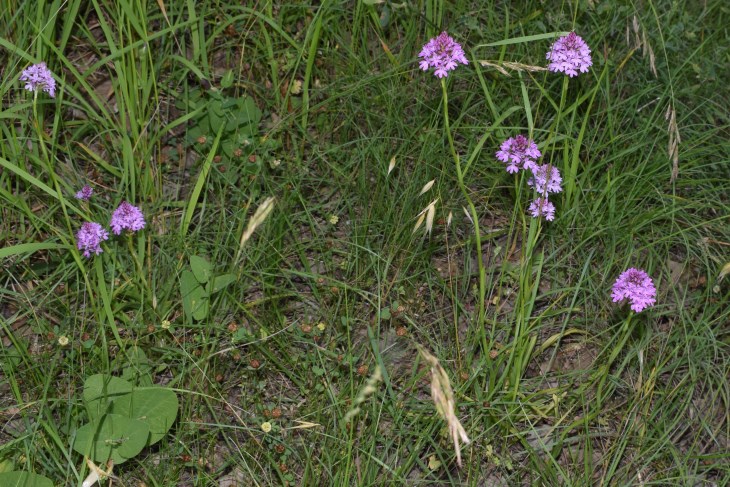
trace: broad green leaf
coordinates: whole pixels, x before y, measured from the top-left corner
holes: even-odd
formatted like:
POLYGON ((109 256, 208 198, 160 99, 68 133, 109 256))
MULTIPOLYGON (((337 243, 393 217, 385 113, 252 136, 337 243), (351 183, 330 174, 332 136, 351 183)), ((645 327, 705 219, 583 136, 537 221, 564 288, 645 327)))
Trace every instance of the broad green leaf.
POLYGON ((210 278, 212 274, 212 267, 210 263, 205 259, 196 255, 192 255, 190 258, 190 263, 192 271, 195 277, 199 283, 203 284, 207 283, 210 278))
POLYGON ((208 316, 210 309, 210 301, 206 292, 205 295, 195 304, 193 309, 192 316, 195 320, 199 321, 203 320, 208 316))
POLYGON ((237 121, 234 116, 231 115, 233 114, 228 113, 226 118, 225 129, 226 133, 231 133, 235 132, 238 127, 238 125, 237 121))
POLYGON ((15 467, 14 462, 11 460, 6 458, 1 461, 0 462, 0 473, 4 473, 12 471, 15 467))
POLYGON ((220 148, 224 156, 229 159, 233 157, 234 151, 237 147, 233 139, 225 139, 220 143, 220 148))
POLYGON ((19 471, 0 473, 0 485, 4 487, 53 487, 53 484, 51 480, 44 476, 29 472, 19 471))
POLYGON ((120 378, 102 374, 96 374, 87 378, 84 385, 83 398, 90 420, 95 421, 106 413, 110 402, 122 399, 127 400, 133 388, 132 384, 127 381, 120 378))
POLYGON ((201 313, 207 309, 208 301, 208 294, 195 277, 191 271, 183 271, 181 277, 180 285, 184 311, 186 316, 195 317, 195 319, 202 319, 195 316, 201 316, 201 313))
POLYGON ((162 439, 174 422, 177 416, 179 403, 176 395, 172 390, 161 387, 146 387, 144 388, 136 388, 131 395, 131 401, 127 402, 113 403, 112 408, 113 413, 145 422, 149 427, 150 436, 148 442, 148 446, 162 439))
POLYGON ((213 131, 217 132, 226 121, 224 112, 221 100, 213 100, 208 103, 208 117, 211 129, 213 131))
POLYGON ((111 458, 115 465, 123 462, 135 456, 146 446, 149 435, 149 427, 146 422, 115 414, 107 414, 98 422, 92 422, 84 425, 77 430, 72 449, 83 455, 88 455, 96 464, 106 462, 111 458))
POLYGON ((222 100, 222 105, 221 105, 223 110, 230 110, 235 108, 240 105, 239 104, 238 98, 228 97, 227 97, 222 100))
POLYGON ((227 70, 223 77, 221 79, 220 84, 222 88, 230 88, 233 84, 234 78, 234 74, 232 70, 227 70))
POLYGON ((186 139, 191 145, 195 145, 197 148, 199 145, 198 139, 202 136, 208 135, 200 126, 201 125, 196 125, 188 130, 186 137, 186 139))
POLYGON ((255 126, 259 123, 262 117, 262 113, 252 98, 247 96, 239 99, 239 110, 238 117, 239 125, 250 124, 255 126))
POLYGON ((380 314, 380 318, 383 320, 390 320, 391 318, 391 312, 389 307, 385 307, 381 309, 380 314))
POLYGON ((232 283, 236 281, 237 279, 236 275, 232 274, 224 274, 213 277, 206 285, 206 290, 210 296, 211 295, 218 292, 222 290, 232 283))

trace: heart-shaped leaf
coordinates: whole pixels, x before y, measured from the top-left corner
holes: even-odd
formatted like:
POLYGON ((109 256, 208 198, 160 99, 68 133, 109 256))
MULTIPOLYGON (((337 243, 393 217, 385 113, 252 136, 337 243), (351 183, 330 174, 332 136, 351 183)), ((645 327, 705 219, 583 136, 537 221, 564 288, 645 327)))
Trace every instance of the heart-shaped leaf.
POLYGON ((193 303, 194 307, 192 317, 197 321, 201 321, 207 317, 210 309, 210 302, 207 296, 207 292, 199 301, 193 303))
POLYGON ((208 282, 212 274, 212 267, 210 263, 205 259, 201 257, 193 254, 190 258, 190 265, 193 273, 196 279, 200 284, 204 284, 208 282))
POLYGON ((116 414, 142 421, 148 424, 150 434, 148 445, 156 443, 166 434, 176 419, 179 405, 177 396, 172 390, 160 387, 147 387, 143 388, 137 388, 131 393, 131 400, 112 404, 112 412, 116 414))
POLYGON ((135 456, 146 446, 149 435, 149 427, 146 422, 115 414, 105 414, 100 421, 95 421, 84 425, 77 430, 72 449, 83 455, 87 455, 96 463, 105 463, 111 458, 115 464, 119 464, 135 456))
POLYGON ((187 270, 182 272, 180 282, 183 307, 186 316, 190 316, 198 320, 205 318, 207 316, 208 304, 208 294, 193 274, 193 273, 187 270))
POLYGON ((101 374, 96 374, 87 378, 84 384, 83 398, 90 420, 93 422, 108 412, 109 405, 112 401, 128 399, 128 395, 132 392, 133 386, 128 381, 112 376, 101 374))
POLYGON ((216 293, 222 290, 229 285, 237 280, 236 275, 232 274, 224 274, 213 277, 207 284, 206 289, 209 295, 216 293))
POLYGON ((242 97, 238 99, 238 107, 237 120, 240 127, 250 124, 255 127, 261 121, 262 113, 251 97, 242 97))

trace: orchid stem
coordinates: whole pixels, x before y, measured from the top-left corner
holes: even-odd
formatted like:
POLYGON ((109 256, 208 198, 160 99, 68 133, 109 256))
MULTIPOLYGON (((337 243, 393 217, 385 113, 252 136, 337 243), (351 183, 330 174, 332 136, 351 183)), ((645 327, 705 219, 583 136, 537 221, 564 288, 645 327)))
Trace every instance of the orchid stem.
MULTIPOLYGON (((486 284, 486 273, 483 262, 482 253, 481 235, 478 215, 476 209, 465 184, 464 177, 459 156, 456 151, 450 127, 448 112, 448 94, 444 77, 441 81, 442 92, 444 123, 451 154, 454 160, 457 175, 457 179, 459 187, 466 200, 474 228, 474 232, 479 278, 479 304, 477 320, 477 326, 479 327, 484 353, 488 350, 486 342, 486 337, 484 329, 486 284)), ((458 348, 458 329, 456 335, 458 348)))

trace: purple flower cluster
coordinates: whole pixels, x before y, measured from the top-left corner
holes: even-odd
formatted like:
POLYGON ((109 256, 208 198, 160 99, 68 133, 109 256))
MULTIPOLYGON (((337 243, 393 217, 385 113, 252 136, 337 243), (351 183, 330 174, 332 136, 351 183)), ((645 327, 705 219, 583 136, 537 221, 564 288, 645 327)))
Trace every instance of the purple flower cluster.
POLYGON ((612 291, 612 296, 613 302, 618 302, 628 298, 631 302, 631 309, 637 313, 648 307, 654 306, 656 299, 656 289, 651 278, 644 270, 633 268, 629 268, 618 277, 613 286, 612 291))
MULTIPOLYGON (((108 233, 99 223, 93 222, 85 222, 76 235, 78 249, 83 251, 83 257, 89 257, 102 253, 101 242, 106 240, 110 237, 108 233)), ((140 209, 124 201, 117 208, 113 213, 110 226, 114 234, 119 235, 124 229, 135 232, 144 228, 145 224, 144 216, 140 209)), ((80 191, 76 193, 76 198, 80 199, 87 200, 92 196, 93 190, 90 186, 86 185, 80 191)))
POLYGON ((110 226, 114 234, 119 235, 124 229, 135 232, 144 228, 145 224, 144 216, 140 209, 125 201, 124 200, 113 213, 110 226))
POLYGON ((501 144, 500 149, 496 154, 497 159, 507 164, 507 171, 510 173, 515 173, 521 169, 533 169, 536 165, 535 160, 541 158, 541 153, 533 140, 519 134, 518 136, 509 138, 501 144))
POLYGON ((545 219, 549 221, 553 221, 555 217, 555 208, 553 204, 545 197, 538 197, 531 203, 528 209, 532 217, 536 218, 541 217, 545 217, 545 219))
POLYGON ((549 164, 532 167, 532 176, 528 181, 528 185, 535 188, 536 192, 545 196, 548 193, 557 193, 562 191, 562 178, 558 169, 549 164))
POLYGON ((75 195, 75 198, 78 199, 87 201, 92 197, 93 193, 93 188, 88 185, 84 185, 82 189, 78 191, 75 195))
POLYGON ((422 70, 426 71, 430 68, 434 68, 434 73, 439 79, 448 76, 448 71, 455 70, 459 63, 466 65, 469 64, 461 45, 457 42, 444 31, 440 35, 432 39, 424 45, 419 55, 421 59, 419 65, 422 70))
POLYGON ((592 64, 591 55, 591 50, 582 38, 573 32, 568 35, 560 38, 554 42, 546 56, 549 61, 548 69, 553 72, 562 72, 571 77, 577 76, 578 72, 585 73, 592 64))
MULTIPOLYGON (((532 175, 528 180, 528 185, 534 188, 538 196, 529 206, 528 211, 534 217, 544 217, 551 222, 555 216, 555 207, 548 199, 549 193, 557 193, 562 191, 562 178, 558 169, 549 164, 545 165, 537 165, 537 161, 542 155, 534 141, 522 135, 510 138, 503 142, 495 155, 498 160, 507 164, 506 170, 510 173, 516 173, 522 169, 531 171, 532 175)), ((548 69, 554 72, 563 72, 571 77, 578 75, 578 72, 587 72, 592 63, 590 55, 590 50, 581 37, 572 32, 568 35, 556 40, 547 54, 547 59, 551 61, 548 69)))
POLYGON ((536 162, 542 155, 534 141, 522 135, 509 138, 500 145, 500 149, 495 155, 498 160, 507 164, 506 169, 508 173, 515 173, 522 169, 532 172, 527 182, 538 193, 538 197, 530 205, 528 210, 533 217, 545 217, 546 220, 551 221, 555 219, 555 207, 548 199, 548 193, 557 193, 562 191, 562 178, 558 169, 549 164, 539 166, 536 162))
POLYGON ((47 67, 44 61, 24 69, 19 79, 25 83, 25 90, 36 92, 40 89, 48 93, 50 97, 55 97, 56 82, 51 72, 47 67))
POLYGON ((88 258, 92 256, 92 254, 97 255, 102 253, 101 242, 108 239, 108 232, 103 229, 101 225, 95 222, 85 222, 76 235, 77 241, 77 246, 79 250, 83 250, 83 256, 88 258))

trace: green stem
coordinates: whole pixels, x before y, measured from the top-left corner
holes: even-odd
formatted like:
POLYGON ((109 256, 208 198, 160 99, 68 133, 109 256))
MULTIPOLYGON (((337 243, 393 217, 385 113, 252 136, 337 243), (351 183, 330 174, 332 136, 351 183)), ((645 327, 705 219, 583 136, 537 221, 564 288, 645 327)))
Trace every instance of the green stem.
MULTIPOLYGON (((446 87, 445 79, 441 78, 441 83, 442 91, 444 123, 451 154, 454 160, 457 175, 457 179, 459 187, 466 200, 474 226, 474 232, 479 278, 479 303, 477 324, 482 342, 483 352, 487 353, 488 349, 484 327, 486 286, 486 271, 483 264, 482 253, 481 235, 478 214, 464 182, 464 176, 461 165, 460 159, 456 151, 450 127, 448 112, 448 93, 446 87)), ((458 332, 456 333, 457 347, 460 356, 460 348, 458 342, 458 332)))
MULTIPOLYGON (((560 129, 559 127, 567 96, 569 78, 566 75, 563 80, 560 103, 558 113, 556 119, 555 130, 552 141, 552 153, 555 149, 555 140, 560 129)), ((569 200, 571 195, 572 184, 565 183, 566 191, 566 200, 569 200)), ((562 169, 562 174, 564 178, 567 178, 570 170, 567 164, 562 169)))
POLYGON ((133 239, 133 235, 137 235, 130 232, 125 232, 126 234, 128 248, 131 255, 134 261, 136 269, 136 273, 137 279, 141 282, 143 286, 150 294, 150 299, 152 295, 152 291, 150 283, 147 281, 142 263, 139 259, 135 250, 134 245, 133 239))
POLYGON ((599 407, 599 410, 603 399, 603 389, 611 367, 620 352, 623 350, 630 335, 630 323, 634 313, 630 312, 619 333, 620 337, 621 337, 618 346, 614 347, 607 361, 602 366, 600 370, 601 376, 596 395, 596 399, 599 407))
MULTIPOLYGON (((521 378, 525 371, 535 343, 534 339, 529 336, 529 326, 535 299, 536 288, 539 284, 539 270, 533 282, 533 272, 535 272, 534 251, 541 232, 541 219, 531 218, 526 236, 523 233, 523 239, 526 243, 521 261, 521 268, 519 282, 519 289, 515 306, 515 318, 513 346, 507 369, 511 371, 510 384, 512 388, 512 399, 517 399, 521 378)), ((544 260, 544 255, 538 255, 537 268, 541 270, 544 260)))
POLYGON ((38 109, 37 105, 38 91, 35 91, 33 101, 34 126, 38 139, 38 144, 40 148, 40 152, 39 156, 45 164, 54 188, 58 196, 62 211, 64 215, 67 228, 70 235, 73 235, 73 231, 65 200, 56 176, 52 157, 47 148, 45 142, 42 121, 38 116, 38 109))

